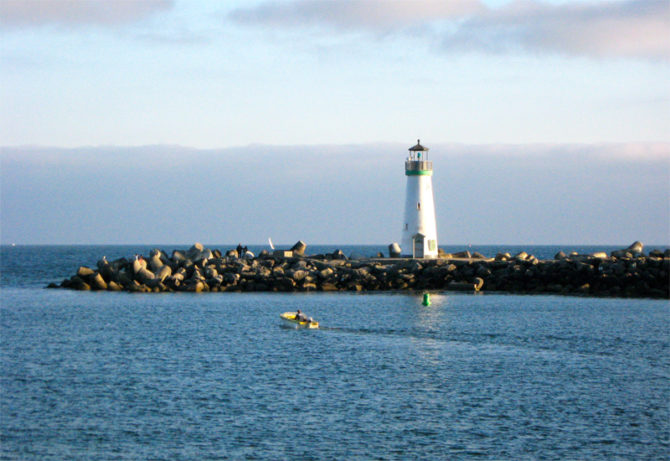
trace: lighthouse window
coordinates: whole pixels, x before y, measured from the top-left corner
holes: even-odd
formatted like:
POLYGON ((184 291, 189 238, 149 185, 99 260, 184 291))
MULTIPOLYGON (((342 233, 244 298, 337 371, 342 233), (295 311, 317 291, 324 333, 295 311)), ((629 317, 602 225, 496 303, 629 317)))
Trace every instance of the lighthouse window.
POLYGON ((417 205, 417 210, 420 210, 421 208, 420 202, 418 202, 417 205))
POLYGON ((405 230, 408 230, 408 223, 405 223, 405 230))

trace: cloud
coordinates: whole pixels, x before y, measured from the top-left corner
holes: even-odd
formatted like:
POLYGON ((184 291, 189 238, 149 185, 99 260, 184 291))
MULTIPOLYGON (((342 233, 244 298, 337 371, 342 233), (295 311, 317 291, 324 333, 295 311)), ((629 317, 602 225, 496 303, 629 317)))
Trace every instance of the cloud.
POLYGON ((402 29, 437 19, 459 18, 486 9, 479 0, 451 0, 447 2, 430 0, 399 0, 395 1, 379 0, 340 0, 336 2, 325 0, 296 0, 291 2, 268 1, 252 8, 240 8, 231 12, 230 18, 239 23, 281 26, 310 26, 323 24, 338 29, 348 30, 355 29, 381 30, 402 29))
POLYGON ((108 26, 133 22, 151 15, 155 13, 169 9, 173 6, 173 0, 135 0, 113 1, 89 0, 1 0, 0 5, 0 26, 11 28, 39 26, 56 24, 70 26, 93 25, 108 26))
POLYGON ((553 5, 527 0, 516 2, 502 8, 488 11, 484 14, 469 18, 453 33, 445 35, 442 42, 443 49, 473 50, 495 52, 504 52, 521 50, 540 53, 545 52, 596 57, 622 57, 660 59, 670 59, 670 4, 665 0, 641 0, 588 3, 581 2, 553 5))
POLYGON ((620 57, 669 60, 670 56, 670 3, 666 0, 615 0, 596 2, 576 1, 557 4, 551 4, 535 0, 520 0, 491 9, 477 0, 464 0, 449 2, 438 0, 405 1, 351 0, 334 2, 321 0, 295 0, 290 2, 270 1, 251 8, 242 8, 232 11, 229 18, 240 24, 285 27, 324 26, 338 32, 355 30, 371 32, 415 32, 420 25, 438 34, 423 34, 433 40, 437 36, 438 48, 444 52, 469 51, 492 53, 524 52, 549 53, 595 57, 620 57))

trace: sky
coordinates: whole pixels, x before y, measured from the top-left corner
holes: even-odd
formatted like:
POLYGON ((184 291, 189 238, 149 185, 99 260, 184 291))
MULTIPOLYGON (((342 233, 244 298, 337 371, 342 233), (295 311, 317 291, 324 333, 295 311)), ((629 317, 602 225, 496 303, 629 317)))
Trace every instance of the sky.
POLYGON ((1 242, 6 243, 188 243, 195 241, 263 243, 271 235, 274 241, 293 242, 300 238, 316 243, 388 243, 399 239, 404 189, 403 161, 407 150, 419 138, 432 149, 439 243, 586 244, 670 243, 670 3, 665 0, 495 0, 387 0, 184 1, 2 0, 0 4, 0 50, 1 242))

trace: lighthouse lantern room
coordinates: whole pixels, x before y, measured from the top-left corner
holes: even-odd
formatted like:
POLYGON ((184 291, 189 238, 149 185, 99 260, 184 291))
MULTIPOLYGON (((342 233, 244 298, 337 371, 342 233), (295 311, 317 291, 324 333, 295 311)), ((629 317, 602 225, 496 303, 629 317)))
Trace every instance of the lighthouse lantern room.
POLYGON ((428 148, 420 144, 420 140, 417 140, 417 144, 409 149, 409 155, 405 162, 405 174, 407 178, 406 189, 406 197, 403 228, 401 242, 402 257, 423 258, 437 258, 438 254, 435 210, 432 183, 432 177, 433 171, 432 162, 427 159, 428 148))

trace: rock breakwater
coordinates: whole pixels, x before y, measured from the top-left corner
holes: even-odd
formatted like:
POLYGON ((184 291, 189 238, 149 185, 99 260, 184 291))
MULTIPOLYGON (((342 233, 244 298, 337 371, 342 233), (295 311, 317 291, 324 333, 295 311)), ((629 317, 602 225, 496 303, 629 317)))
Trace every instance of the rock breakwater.
POLYGON ((639 242, 611 254, 597 253, 587 255, 558 253, 553 260, 540 260, 524 252, 515 255, 499 254, 492 258, 466 252, 455 254, 441 253, 441 258, 430 260, 376 257, 349 259, 339 250, 329 254, 304 256, 304 241, 293 246, 301 251, 261 252, 257 257, 248 252, 241 256, 235 249, 223 252, 196 244, 187 251, 174 250, 170 255, 156 248, 146 257, 140 255, 108 261, 103 257, 94 268, 80 266, 76 274, 58 284, 50 284, 48 288, 142 292, 315 291, 434 290, 498 291, 520 293, 553 293, 604 296, 670 298, 670 251, 654 250, 645 255, 639 242))

